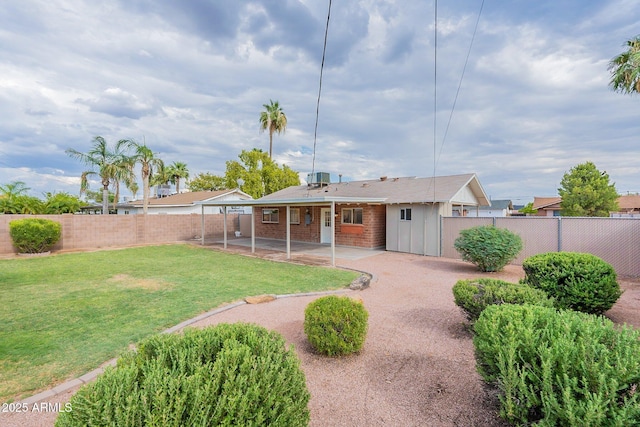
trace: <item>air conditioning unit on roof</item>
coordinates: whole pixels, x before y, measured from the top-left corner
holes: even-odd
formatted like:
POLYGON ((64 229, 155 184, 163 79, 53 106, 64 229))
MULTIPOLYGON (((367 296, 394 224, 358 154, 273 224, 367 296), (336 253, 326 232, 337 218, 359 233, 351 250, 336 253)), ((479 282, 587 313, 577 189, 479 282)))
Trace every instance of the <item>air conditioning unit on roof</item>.
POLYGON ((307 183, 310 185, 320 186, 324 186, 330 184, 330 173, 324 172, 318 172, 311 174, 311 173, 307 175, 307 183))

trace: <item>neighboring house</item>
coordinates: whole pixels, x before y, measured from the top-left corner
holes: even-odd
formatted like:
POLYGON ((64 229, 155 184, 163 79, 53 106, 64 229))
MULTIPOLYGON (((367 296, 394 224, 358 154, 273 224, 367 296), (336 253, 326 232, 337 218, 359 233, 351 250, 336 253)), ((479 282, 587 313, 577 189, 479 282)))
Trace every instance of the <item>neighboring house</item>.
POLYGON ((535 196, 534 199, 532 208, 537 210, 536 216, 547 216, 551 217, 556 216, 561 216, 561 209, 560 205, 562 200, 562 198, 558 196, 552 197, 539 197, 535 196))
POLYGON ((511 200, 491 200, 491 206, 481 206, 471 209, 466 209, 461 216, 459 208, 454 208, 453 212, 453 216, 483 217, 504 217, 511 216, 514 209, 514 207, 511 200))
POLYGON ((383 248, 394 251, 440 256, 440 216, 452 216, 453 209, 489 205, 488 198, 475 174, 470 174, 425 178, 408 177, 333 183, 328 182, 328 174, 322 173, 327 178, 325 182, 290 187, 250 202, 227 202, 222 205, 230 207, 243 205, 254 206, 255 237, 333 244, 369 248, 383 248))
MULTIPOLYGON (((203 213, 201 203, 207 203, 204 214, 218 214, 222 213, 222 208, 215 203, 220 202, 247 200, 252 200, 251 196, 237 189, 232 190, 207 191, 187 192, 161 197, 154 197, 149 199, 148 208, 148 214, 188 214, 192 213, 199 214, 203 213)), ((117 206, 117 214, 143 214, 143 200, 137 200, 132 202, 120 203, 117 206)), ((251 214, 251 207, 237 207, 233 212, 251 214)))
POLYGON ((617 200, 619 208, 617 212, 611 212, 609 217, 631 218, 635 218, 640 217, 640 195, 623 195, 625 196, 620 196, 617 200))

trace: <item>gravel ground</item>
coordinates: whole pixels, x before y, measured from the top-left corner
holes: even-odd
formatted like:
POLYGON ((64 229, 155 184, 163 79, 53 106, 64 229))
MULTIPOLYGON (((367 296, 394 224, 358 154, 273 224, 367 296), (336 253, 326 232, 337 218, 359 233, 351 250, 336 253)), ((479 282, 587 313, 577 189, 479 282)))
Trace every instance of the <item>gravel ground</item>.
MULTIPOLYGON (((501 273, 479 273, 472 265, 454 260, 388 252, 384 252, 359 260, 338 260, 338 265, 372 273, 374 277, 370 288, 346 294, 362 300, 369 313, 369 329, 364 349, 358 354, 340 358, 329 358, 317 355, 307 342, 303 331, 304 309, 315 297, 294 297, 278 299, 268 303, 240 306, 203 320, 193 326, 200 327, 222 322, 242 321, 256 323, 279 332, 294 346, 301 360, 310 393, 311 426, 505 426, 497 415, 497 399, 494 393, 484 385, 476 371, 471 333, 459 308, 454 304, 451 289, 457 280, 487 276, 515 282, 524 275, 520 266, 508 266, 501 273)), ((620 300, 608 314, 614 321, 640 327, 640 314, 636 308, 640 297, 640 282, 620 280, 625 292, 620 300)), ((55 420, 55 412, 32 412, 0 415, 0 426, 52 426, 55 420)), ((48 400, 48 403, 67 402, 74 389, 48 400)))

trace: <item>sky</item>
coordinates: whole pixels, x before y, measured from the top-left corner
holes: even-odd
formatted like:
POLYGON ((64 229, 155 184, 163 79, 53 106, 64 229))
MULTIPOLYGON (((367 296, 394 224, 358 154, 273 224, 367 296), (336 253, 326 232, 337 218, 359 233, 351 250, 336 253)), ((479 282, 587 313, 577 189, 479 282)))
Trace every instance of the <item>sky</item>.
MULTIPOLYGON (((112 143, 124 138, 146 143, 165 163, 186 162, 191 177, 207 172, 223 176, 227 160, 237 160, 241 150, 269 149, 269 135, 260 131, 259 116, 271 99, 279 102, 289 121, 284 134, 274 134, 274 160, 306 176, 312 169, 330 173, 333 181, 347 181, 387 177, 450 175, 475 172, 491 199, 509 199, 523 205, 537 196, 556 196, 563 174, 581 162, 593 161, 599 170, 607 172, 620 194, 640 192, 640 96, 623 95, 610 90, 609 61, 625 50, 625 42, 640 33, 640 3, 636 0, 452 0, 435 2, 427 0, 334 0, 331 5, 320 101, 317 105, 325 30, 329 8, 329 0, 103 0, 10 0, 0 2, 0 184, 23 180, 30 189, 29 194, 40 198, 45 192, 79 193, 80 175, 89 168, 64 153, 68 147, 86 153, 97 135, 112 143)), ((101 189, 96 179, 90 189, 101 189)))

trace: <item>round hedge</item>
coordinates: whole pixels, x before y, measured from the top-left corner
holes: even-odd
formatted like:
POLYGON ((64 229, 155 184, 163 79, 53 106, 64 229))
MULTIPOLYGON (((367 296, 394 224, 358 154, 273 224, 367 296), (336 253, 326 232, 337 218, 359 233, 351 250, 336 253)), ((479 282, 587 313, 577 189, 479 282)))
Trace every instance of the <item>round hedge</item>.
POLYGON ((461 230, 459 237, 455 240, 454 245, 455 249, 460 253, 462 260, 473 263, 482 271, 487 272, 493 272, 502 270, 508 263, 517 257, 523 246, 520 236, 507 229, 490 226, 478 226, 467 229, 461 230))
POLYGON ((305 310, 304 331, 310 344, 320 353, 330 356, 345 355, 359 351, 364 344, 368 325, 368 313, 362 303, 351 298, 331 295, 319 298, 308 305, 305 310))
POLYGON ((622 294, 614 268, 608 263, 596 256, 588 253, 564 252, 554 252, 535 255, 527 258, 523 262, 523 269, 525 273, 524 283, 542 290, 555 299, 557 307, 593 314, 601 314, 610 309, 622 294))
POLYGON ((136 352, 128 353, 119 359, 116 368, 108 368, 97 380, 82 387, 70 400, 73 411, 61 413, 56 422, 56 427, 98 425, 140 425, 185 426, 199 425, 244 426, 307 426, 310 418, 307 404, 310 397, 306 387, 306 380, 295 351, 286 345, 282 335, 251 324, 237 323, 219 325, 202 329, 190 329, 181 334, 161 334, 143 341, 136 352))
POLYGON ((549 307, 553 307, 553 300, 549 298, 544 291, 519 283, 512 283, 496 279, 486 278, 471 280, 460 280, 453 286, 454 301, 465 313, 468 319, 473 322, 477 320, 483 310, 489 305, 510 304, 526 304, 539 305, 549 307))
POLYGON ((9 229, 13 244, 20 253, 42 253, 51 249, 59 240, 61 236, 61 224, 52 220, 40 218, 26 218, 9 222, 9 229))

